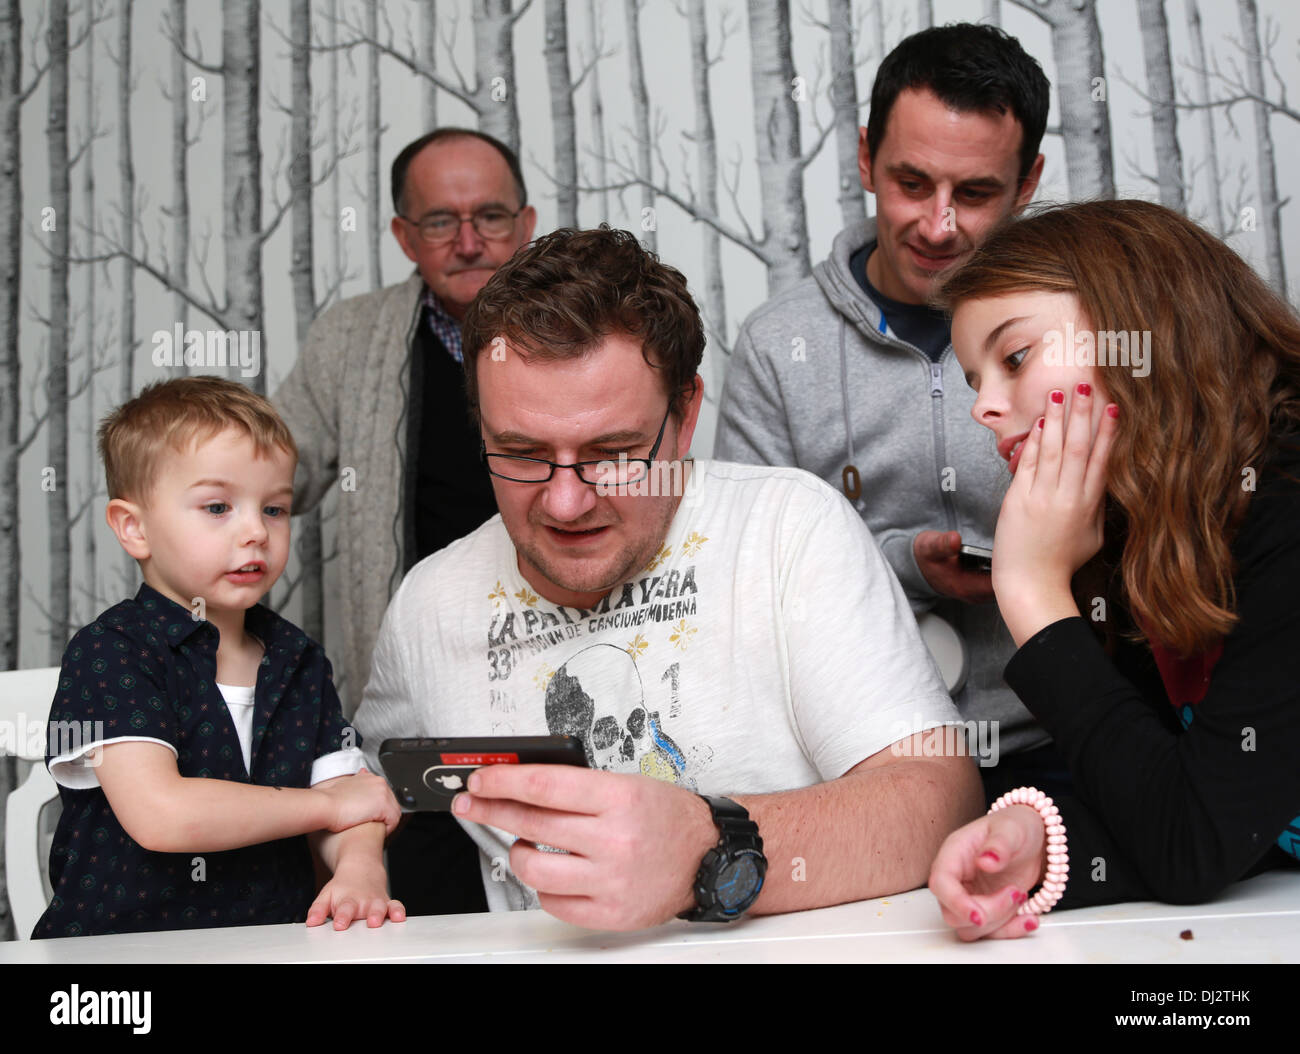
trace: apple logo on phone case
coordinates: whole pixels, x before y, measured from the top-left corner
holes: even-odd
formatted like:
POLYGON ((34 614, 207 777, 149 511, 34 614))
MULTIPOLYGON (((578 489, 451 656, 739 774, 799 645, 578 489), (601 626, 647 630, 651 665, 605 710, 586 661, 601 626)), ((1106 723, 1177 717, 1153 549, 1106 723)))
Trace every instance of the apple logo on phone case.
POLYGON ((449 796, 453 796, 465 788, 465 774, 467 770, 463 767, 432 766, 423 773, 423 783, 433 792, 449 796))

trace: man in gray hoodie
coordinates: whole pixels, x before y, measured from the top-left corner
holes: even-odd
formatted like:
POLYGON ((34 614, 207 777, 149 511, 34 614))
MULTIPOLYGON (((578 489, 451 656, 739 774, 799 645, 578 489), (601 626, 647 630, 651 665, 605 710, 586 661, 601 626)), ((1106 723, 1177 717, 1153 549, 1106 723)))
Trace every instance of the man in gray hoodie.
POLYGON ((962 566, 957 555, 962 543, 988 548, 1010 473, 1000 464, 989 433, 971 419, 974 398, 952 350, 947 319, 926 303, 940 271, 966 259, 996 223, 1022 209, 1034 195, 1044 163, 1038 147, 1047 120, 1049 84, 1037 63, 1010 37, 993 27, 964 24, 928 29, 906 39, 882 62, 874 85, 868 126, 860 130, 859 164, 863 187, 876 195, 877 215, 863 227, 843 230, 814 274, 776 296, 749 316, 738 336, 722 395, 714 454, 721 459, 805 468, 845 492, 874 534, 916 613, 933 609, 959 630, 969 655, 969 672, 956 700, 966 720, 993 722, 1002 755, 1040 748, 1049 739, 1005 683, 1001 672, 1015 648, 998 613, 987 573, 962 566))

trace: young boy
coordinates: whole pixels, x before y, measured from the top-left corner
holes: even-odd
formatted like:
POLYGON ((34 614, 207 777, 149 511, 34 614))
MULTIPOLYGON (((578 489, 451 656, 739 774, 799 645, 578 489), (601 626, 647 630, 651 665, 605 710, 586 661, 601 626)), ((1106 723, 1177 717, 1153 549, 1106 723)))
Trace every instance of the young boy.
POLYGON ((134 598, 116 605, 74 636, 65 653, 50 720, 96 729, 91 741, 46 760, 62 796, 63 812, 52 846, 50 874, 55 896, 34 929, 33 938, 301 921, 317 926, 332 914, 337 930, 364 916, 371 927, 404 919, 403 907, 388 898, 381 846, 400 813, 384 779, 363 770, 359 739, 342 717, 330 666, 318 644, 258 602, 283 572, 289 551, 289 510, 297 450, 286 427, 266 400, 240 384, 214 377, 193 377, 153 385, 105 418, 98 433, 110 498, 106 517, 124 550, 138 561, 145 581, 134 598), (317 898, 308 839, 334 876, 317 898))

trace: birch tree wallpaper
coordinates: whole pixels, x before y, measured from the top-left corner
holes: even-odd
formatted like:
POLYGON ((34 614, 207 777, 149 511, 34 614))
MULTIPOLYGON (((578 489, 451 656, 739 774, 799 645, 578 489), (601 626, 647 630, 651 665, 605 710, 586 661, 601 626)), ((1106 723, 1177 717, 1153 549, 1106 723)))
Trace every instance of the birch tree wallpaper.
MULTIPOLYGON (((1040 200, 1141 196, 1185 212, 1222 236, 1294 303, 1287 257, 1300 238, 1300 220, 1278 180, 1300 162, 1300 110, 1288 98, 1300 65, 1300 9, 1286 0, 228 0, 0 0, 0 589, 0 670, 58 665, 69 636, 106 607, 135 593, 140 575, 104 523, 105 488, 94 440, 99 419, 150 382, 185 373, 223 373, 269 395, 291 369, 312 319, 337 300, 404 281, 413 269, 389 232, 388 167, 403 145, 440 124, 482 129, 518 150, 541 234, 558 226, 623 226, 687 275, 707 322, 706 405, 694 452, 708 456, 731 342, 741 321, 771 294, 809 274, 840 229, 873 213, 858 177, 857 142, 878 62, 903 37, 927 25, 976 20, 1000 25, 1039 60, 1053 87, 1040 200), (182 349, 190 332, 227 353, 225 369, 186 362, 182 349)), ((367 671, 342 668, 339 630, 348 590, 333 572, 334 498, 294 522, 294 555, 270 602, 327 646, 345 699, 357 697, 367 671)), ((16 784, 22 765, 0 759, 0 799, 16 784)), ((0 936, 13 936, 0 886, 0 936)))

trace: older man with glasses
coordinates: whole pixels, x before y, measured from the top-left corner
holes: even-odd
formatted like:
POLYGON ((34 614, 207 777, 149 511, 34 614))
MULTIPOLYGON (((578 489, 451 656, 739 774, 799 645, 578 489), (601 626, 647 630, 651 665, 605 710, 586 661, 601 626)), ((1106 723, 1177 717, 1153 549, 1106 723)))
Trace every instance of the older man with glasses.
POLYGON ((376 645, 372 673, 355 720, 373 767, 385 738, 568 735, 581 740, 588 766, 493 764, 475 771, 451 807, 479 847, 482 883, 492 909, 540 908, 589 928, 636 929, 679 916, 722 923, 752 912, 785 912, 919 887, 943 835, 981 810, 980 783, 971 758, 945 755, 944 727, 960 720, 922 643, 900 587, 864 524, 842 495, 803 470, 736 465, 689 457, 704 390, 697 372, 705 342, 701 321, 682 274, 644 251, 630 232, 557 230, 521 251, 490 280, 469 310, 463 328, 467 389, 501 515, 413 568, 393 597, 376 645))
MULTIPOLYGON (((465 400, 460 327, 470 303, 495 271, 531 238, 536 223, 515 152, 491 136, 464 128, 441 128, 406 146, 392 164, 393 235, 416 270, 405 282, 339 303, 315 321, 290 373, 273 398, 294 436, 300 455, 295 484, 294 513, 313 509, 331 487, 340 488, 336 542, 347 613, 342 620, 346 677, 345 708, 355 708, 368 676, 376 633, 392 592, 414 563, 477 528, 498 511, 465 400)), ((408 825, 389 846, 391 883, 412 914, 481 910, 484 906, 471 843, 443 816, 408 825), (431 857, 441 862, 435 870, 424 865, 431 857)))

